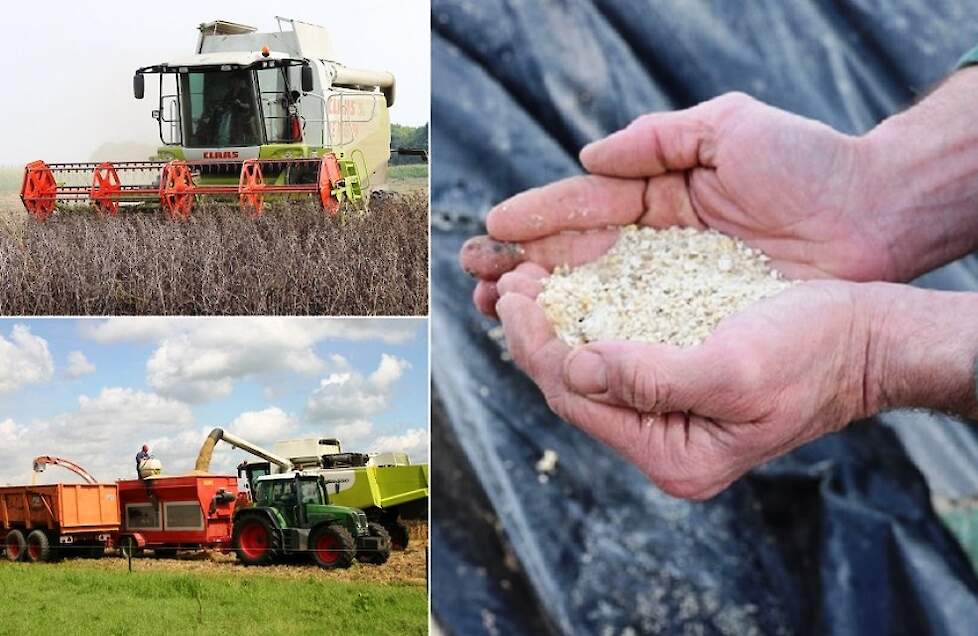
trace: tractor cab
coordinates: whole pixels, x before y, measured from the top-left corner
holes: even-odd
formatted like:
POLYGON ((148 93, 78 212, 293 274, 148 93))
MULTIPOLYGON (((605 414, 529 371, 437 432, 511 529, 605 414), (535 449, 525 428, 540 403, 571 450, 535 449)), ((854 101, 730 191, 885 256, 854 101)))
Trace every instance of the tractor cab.
POLYGON ((331 505, 326 482, 322 476, 303 473, 297 472, 259 477, 254 483, 252 495, 255 507, 267 507, 277 509, 289 526, 307 528, 324 521, 349 521, 351 534, 355 537, 367 532, 367 523, 364 513, 356 509, 340 506, 331 505))

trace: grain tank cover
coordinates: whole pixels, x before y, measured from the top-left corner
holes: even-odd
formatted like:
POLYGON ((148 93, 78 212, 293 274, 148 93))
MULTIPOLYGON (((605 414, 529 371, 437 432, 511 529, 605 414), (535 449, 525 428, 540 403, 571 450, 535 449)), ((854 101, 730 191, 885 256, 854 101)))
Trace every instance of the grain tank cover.
POLYGON ((335 54, 329 33, 323 27, 283 18, 277 18, 280 30, 276 32, 259 32, 252 27, 224 21, 216 21, 202 25, 198 42, 197 53, 241 52, 259 51, 264 45, 273 51, 285 53, 292 57, 323 60, 335 60, 335 54))

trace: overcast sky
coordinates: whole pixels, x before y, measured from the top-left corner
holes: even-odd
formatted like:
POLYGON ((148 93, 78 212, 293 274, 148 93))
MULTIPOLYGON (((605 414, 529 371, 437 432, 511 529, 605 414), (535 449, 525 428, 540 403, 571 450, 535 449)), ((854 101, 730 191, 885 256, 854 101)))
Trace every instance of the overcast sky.
MULTIPOLYGON (((135 477, 134 458, 142 443, 148 443, 168 474, 181 474, 191 469, 203 439, 213 427, 224 427, 242 437, 271 447, 276 440, 315 436, 338 436, 346 450, 358 452, 403 450, 416 462, 427 461, 428 431, 427 333, 425 319, 266 318, 151 318, 0 320, 0 484, 30 483, 32 458, 45 453, 74 460, 102 481, 135 477)), ((235 474, 234 467, 248 455, 220 444, 211 471, 235 474)), ((78 481, 61 468, 51 468, 42 475, 42 481, 78 481)))
POLYGON ((132 98, 132 75, 136 68, 158 63, 177 54, 193 54, 200 23, 220 19, 247 24, 264 31, 276 31, 275 14, 327 27, 340 61, 348 66, 391 71, 397 79, 397 99, 391 111, 392 122, 418 126, 428 121, 430 86, 430 13, 428 0, 373 0, 272 3, 257 0, 211 1, 170 0, 164 3, 107 1, 62 3, 41 10, 32 2, 7 3, 3 9, 6 27, 0 58, 3 97, 0 101, 0 165, 20 165, 35 158, 47 161, 85 161, 105 141, 158 143, 157 123, 149 117, 156 106, 156 86, 148 80, 146 100, 132 98))

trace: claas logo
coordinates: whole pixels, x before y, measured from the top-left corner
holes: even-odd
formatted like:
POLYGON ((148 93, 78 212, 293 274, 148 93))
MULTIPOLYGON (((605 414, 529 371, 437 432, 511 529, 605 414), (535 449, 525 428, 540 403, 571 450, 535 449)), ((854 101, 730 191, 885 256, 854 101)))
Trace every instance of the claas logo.
POLYGON ((204 151, 203 156, 204 159, 235 159, 239 157, 239 151, 204 151))

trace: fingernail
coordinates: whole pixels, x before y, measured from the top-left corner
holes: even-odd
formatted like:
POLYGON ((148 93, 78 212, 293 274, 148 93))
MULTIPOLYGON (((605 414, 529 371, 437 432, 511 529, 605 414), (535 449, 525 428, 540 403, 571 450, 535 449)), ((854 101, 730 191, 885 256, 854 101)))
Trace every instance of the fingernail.
POLYGON ((587 395, 605 393, 607 389, 607 379, 606 366, 601 356, 586 350, 577 350, 571 357, 567 364, 566 373, 566 382, 572 390, 580 394, 587 395))

